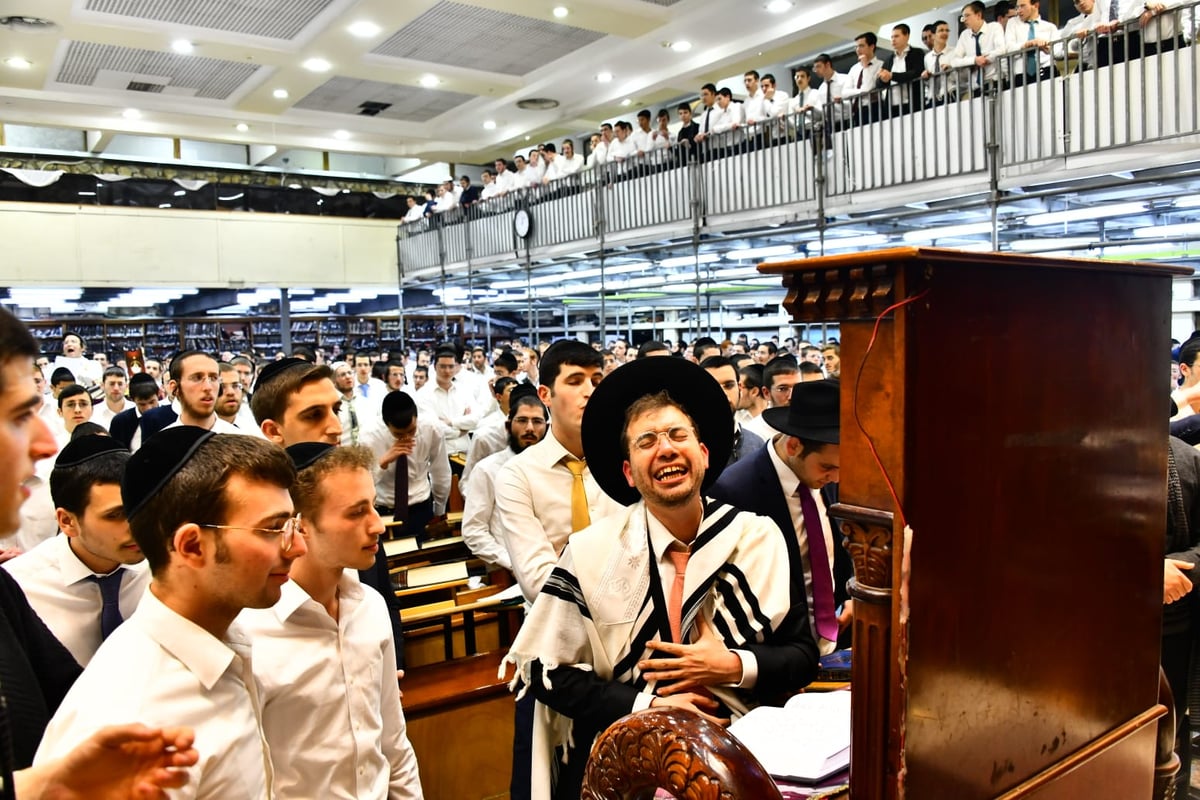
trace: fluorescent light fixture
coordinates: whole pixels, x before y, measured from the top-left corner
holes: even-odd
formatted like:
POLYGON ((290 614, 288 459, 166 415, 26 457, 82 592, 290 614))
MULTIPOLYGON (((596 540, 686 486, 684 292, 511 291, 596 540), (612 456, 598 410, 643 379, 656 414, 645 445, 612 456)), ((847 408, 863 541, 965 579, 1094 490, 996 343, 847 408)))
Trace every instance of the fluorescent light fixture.
POLYGON ((168 203, 158 204, 158 209, 165 209, 172 208, 172 204, 168 203))
POLYGON ((691 42, 684 40, 680 40, 670 44, 670 48, 675 52, 680 53, 684 53, 690 51, 693 46, 691 42))
POLYGON ((1053 237, 1049 238, 1035 238, 1011 241, 1009 245, 1010 249, 1017 252, 1036 252, 1052 250, 1069 250, 1086 248, 1095 241, 1093 237, 1053 237))
POLYGON ((613 76, 611 72, 606 71, 598 73, 595 77, 596 81, 602 83, 608 83, 613 80, 613 76))
POLYGON ((425 74, 420 77, 419 82, 422 87, 429 88, 434 88, 438 86, 441 81, 436 75, 430 74, 425 74))
POLYGON ((740 249, 728 251, 723 256, 728 260, 755 260, 792 255, 797 251, 793 245, 777 245, 756 248, 740 249))
POLYGON ((277 88, 272 92, 273 98, 282 100, 289 98, 289 91, 283 88, 277 88))
POLYGON ((493 120, 484 120, 482 127, 486 130, 493 130, 497 128, 497 123, 493 120))
POLYGON ((235 129, 239 132, 246 133, 249 129, 248 123, 240 122, 235 125, 235 129))
POLYGON ((1146 207, 1145 202, 1130 202, 1072 209, 1064 211, 1046 213, 1029 216, 1024 219, 1024 223, 1028 226, 1034 227, 1139 214, 1145 213, 1146 207))
POLYGON ((140 119, 142 115, 138 109, 132 108, 127 108, 122 111, 122 116, 126 119, 133 120, 140 119))
POLYGON ((992 229, 991 223, 985 222, 940 227, 906 232, 903 237, 904 242, 930 242, 940 239, 964 237, 990 233, 992 229))
POLYGON ((626 98, 621 101, 620 105, 623 107, 629 107, 633 102, 630 98, 626 98))
MULTIPOLYGON (((826 239, 824 245, 825 251, 844 249, 854 249, 872 247, 887 244, 889 237, 885 234, 865 234, 863 235, 826 239)), ((814 241, 807 244, 806 249, 812 253, 820 252, 819 242, 814 241)))
POLYGON ((328 60, 322 58, 314 57, 305 60, 302 64, 303 68, 309 71, 316 72, 325 72, 330 70, 332 66, 328 60))
POLYGON ((339 129, 333 132, 333 138, 340 140, 347 140, 352 136, 348 131, 339 129))
POLYGON ((1200 235, 1200 223, 1186 223, 1163 225, 1136 229, 1133 234, 1135 238, 1162 238, 1195 236, 1200 235))
POLYGON ((1200 207, 1200 195, 1193 195, 1195 196, 1181 198, 1177 199, 1174 204, 1175 208, 1179 209, 1200 207))
POLYGON ((666 268, 673 268, 691 266, 697 263, 706 264, 721 260, 721 255, 714 253, 700 253, 698 257, 688 256, 670 258, 659 261, 659 266, 666 268))
POLYGON ((244 198, 244 193, 238 193, 233 195, 227 196, 218 196, 218 200, 225 202, 230 202, 238 200, 244 198))
POLYGON ((0 301, 7 304, 25 307, 41 307, 76 300, 82 295, 82 289, 77 287, 15 287, 9 289, 9 297, 0 301))
POLYGON ((94 197, 98 194, 95 192, 79 191, 81 192, 77 192, 78 196, 85 197, 94 197))
POLYGON ((187 193, 186 190, 181 189, 174 191, 173 196, 180 197, 186 196, 187 193))
POLYGON ((347 31, 352 35, 358 38, 371 38, 379 34, 382 29, 379 25, 368 20, 360 20, 353 23, 347 27, 347 31))
POLYGON ((20 70, 27 70, 32 67, 32 63, 28 60, 19 56, 15 56, 6 59, 4 63, 10 68, 20 70))
POLYGON ((794 4, 788 0, 772 0, 764 6, 769 13, 778 14, 784 13, 791 9, 794 4))
POLYGON ((193 53, 195 48, 194 44, 190 41, 185 39, 177 39, 171 42, 171 48, 176 54, 188 55, 193 53))
POLYGON ((570 14, 569 9, 563 6, 555 6, 552 12, 554 17, 561 19, 566 17, 570 14))

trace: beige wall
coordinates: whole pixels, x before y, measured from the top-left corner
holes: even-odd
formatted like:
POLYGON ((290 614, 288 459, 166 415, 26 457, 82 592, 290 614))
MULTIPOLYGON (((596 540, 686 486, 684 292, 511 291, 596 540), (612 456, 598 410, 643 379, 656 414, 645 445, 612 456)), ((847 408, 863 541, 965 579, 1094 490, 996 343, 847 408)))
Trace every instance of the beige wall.
POLYGON ((395 221, 231 212, 0 203, 0 286, 24 285, 241 287, 252 288, 262 285, 297 287, 332 287, 391 284, 396 281, 395 221))

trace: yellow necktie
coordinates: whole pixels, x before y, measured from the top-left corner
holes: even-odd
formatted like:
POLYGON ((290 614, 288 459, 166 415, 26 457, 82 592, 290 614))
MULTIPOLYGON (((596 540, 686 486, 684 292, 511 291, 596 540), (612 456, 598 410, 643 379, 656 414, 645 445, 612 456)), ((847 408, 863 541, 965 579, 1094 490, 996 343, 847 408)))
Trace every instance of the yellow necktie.
POLYGON ((590 523, 590 517, 587 498, 583 478, 583 473, 586 468, 586 462, 581 460, 569 459, 563 462, 573 475, 573 480, 571 496, 572 533, 587 527, 590 523))

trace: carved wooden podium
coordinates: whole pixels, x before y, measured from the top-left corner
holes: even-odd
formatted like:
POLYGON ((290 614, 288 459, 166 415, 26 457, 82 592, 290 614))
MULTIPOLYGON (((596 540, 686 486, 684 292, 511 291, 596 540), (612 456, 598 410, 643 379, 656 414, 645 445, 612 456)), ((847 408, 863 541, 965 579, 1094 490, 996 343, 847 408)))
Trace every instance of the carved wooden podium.
POLYGON ((761 272, 780 274, 788 293, 784 304, 797 323, 841 322, 841 504, 835 508, 855 564, 853 753, 850 794, 854 800, 1012 798, 1149 798, 1154 777, 1156 720, 1167 711, 1158 701, 1158 660, 1166 497, 1166 371, 1172 268, 906 248, 762 266, 761 272))

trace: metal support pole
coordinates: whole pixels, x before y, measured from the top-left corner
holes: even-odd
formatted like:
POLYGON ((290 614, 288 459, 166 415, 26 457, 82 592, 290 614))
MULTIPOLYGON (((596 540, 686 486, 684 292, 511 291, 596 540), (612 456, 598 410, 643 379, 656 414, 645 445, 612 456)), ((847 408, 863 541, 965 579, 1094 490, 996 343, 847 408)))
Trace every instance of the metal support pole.
POLYGON ((279 308, 280 318, 280 334, 281 348, 285 354, 290 355, 292 351, 292 345, 290 331, 290 307, 289 292, 287 288, 280 288, 279 308))

